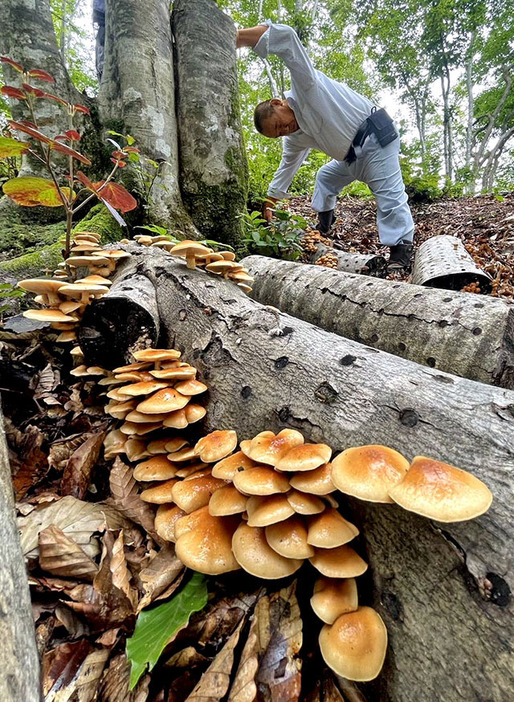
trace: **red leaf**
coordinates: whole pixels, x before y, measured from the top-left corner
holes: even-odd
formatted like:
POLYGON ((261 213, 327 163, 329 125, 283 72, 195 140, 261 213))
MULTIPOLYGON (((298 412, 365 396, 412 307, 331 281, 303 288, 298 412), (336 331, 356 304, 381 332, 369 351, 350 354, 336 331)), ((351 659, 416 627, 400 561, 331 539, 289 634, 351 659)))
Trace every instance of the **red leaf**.
POLYGON ((121 151, 117 150, 112 152, 112 157, 114 157, 114 159, 121 159, 125 158, 125 154, 121 151))
POLYGON ((43 97, 47 99, 49 99, 59 103, 68 108, 72 107, 71 106, 70 103, 69 103, 63 99, 53 94, 47 93, 45 92, 43 97))
POLYGON ((75 130, 69 130, 65 132, 65 134, 70 140, 79 141, 81 137, 81 135, 75 130))
POLYGON ((33 78, 34 78, 48 82, 55 82, 54 78, 47 72, 41 69, 33 69, 28 71, 28 75, 33 78))
POLYGON ((7 120, 12 129, 25 133, 33 137, 46 144, 50 144, 52 141, 52 139, 48 137, 33 126, 31 126, 27 123, 21 122, 17 122, 13 120, 7 120))
POLYGON ((23 73, 24 71, 23 67, 18 63, 7 57, 0 57, 0 62, 6 63, 10 65, 16 70, 19 72, 23 73))
POLYGON ((45 92, 26 83, 22 83, 22 88, 27 92, 34 95, 36 98, 40 98, 45 96, 45 92))
POLYGON ((38 128, 36 124, 32 122, 25 120, 19 120, 19 124, 21 124, 32 128, 37 130, 38 128))
POLYGON ((118 165, 119 168, 123 168, 127 166, 127 163, 124 161, 119 160, 115 158, 111 158, 110 160, 114 163, 118 165))
POLYGON ((126 146, 125 148, 124 146, 124 152, 129 153, 133 152, 135 153, 139 153, 139 149, 135 147, 130 146, 126 146))
POLYGON ((82 183, 87 188, 94 192, 96 192, 95 186, 93 184, 89 179, 82 171, 78 171, 76 175, 78 181, 82 183))
POLYGON ((75 112, 78 112, 90 115, 90 111, 89 108, 79 104, 74 104, 73 107, 75 112))
MULTIPOLYGON (((59 192, 53 181, 38 177, 20 177, 9 180, 3 184, 3 192, 11 199, 21 206, 31 207, 41 205, 52 207, 58 207, 63 205, 59 192)), ((69 198, 71 193, 69 188, 62 188, 63 193, 69 198)))
POLYGON ((108 203, 113 207, 124 213, 132 210, 137 207, 137 202, 133 196, 121 185, 117 183, 110 182, 105 185, 105 181, 101 181, 93 185, 97 194, 102 200, 108 203))
POLYGON ((1 88, 0 92, 4 95, 11 98, 20 99, 26 100, 27 98, 24 92, 16 87, 6 85, 1 88))

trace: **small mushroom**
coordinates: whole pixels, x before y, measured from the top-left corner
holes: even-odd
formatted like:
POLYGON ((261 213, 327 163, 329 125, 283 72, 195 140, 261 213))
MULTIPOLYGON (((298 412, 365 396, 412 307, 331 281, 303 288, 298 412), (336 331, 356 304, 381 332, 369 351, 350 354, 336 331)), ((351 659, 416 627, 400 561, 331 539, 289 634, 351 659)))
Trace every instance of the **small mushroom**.
POLYGON ((284 429, 276 435, 270 431, 263 431, 251 440, 249 444, 246 442, 241 442, 240 447, 244 454, 253 460, 259 462, 275 466, 285 454, 293 448, 304 443, 304 439, 301 433, 295 430, 288 429, 284 429))
POLYGON ((236 488, 241 492, 247 495, 269 495, 288 492, 290 488, 287 477, 276 472, 271 467, 263 466, 259 466, 241 471, 236 471, 233 478, 233 482, 236 488))
POLYGON ((296 446, 291 449, 280 458, 275 465, 276 470, 282 471, 293 472, 311 471, 329 462, 332 454, 332 450, 327 444, 316 444, 306 443, 296 446))
POLYGON ((344 493, 367 501, 389 503, 393 502, 389 494, 390 490, 403 479, 409 468, 409 463, 407 459, 394 449, 378 445, 365 446, 348 448, 337 456, 332 462, 332 480, 337 489, 344 493))
POLYGON ((328 549, 315 548, 315 555, 309 559, 312 565, 324 575, 333 578, 348 578, 360 576, 367 570, 368 566, 364 560, 348 545, 343 545, 336 548, 328 549))
POLYGON ((322 513, 308 519, 308 535, 307 540, 310 545, 322 548, 334 548, 349 542, 360 533, 357 527, 342 517, 336 509, 328 509, 322 513))
POLYGON ((316 582, 314 588, 314 593, 310 600, 312 608, 317 616, 326 624, 333 624, 337 618, 343 614, 357 610, 358 606, 358 596, 356 580, 354 578, 342 579, 336 579, 321 577, 316 582))
POLYGON ((30 309, 23 312, 24 317, 38 321, 57 323, 63 323, 76 321, 72 316, 65 314, 58 309, 51 308, 49 309, 30 309))
POLYGON ((416 456, 402 481, 390 489, 390 497, 403 508, 442 523, 465 521, 479 516, 489 510, 493 497, 491 491, 484 483, 470 473, 448 464, 422 456, 416 456))
POLYGON ((155 518, 155 530, 160 537, 167 541, 174 542, 175 540, 175 525, 178 520, 186 514, 175 505, 167 504, 163 504, 158 507, 155 518))
POLYGON ((209 463, 219 461, 232 453, 237 446, 237 435, 235 431, 231 430, 217 430, 200 439, 195 446, 195 451, 202 461, 209 463))
POLYGON ((50 279, 26 279, 19 282, 18 286, 27 291, 41 295, 46 295, 49 305, 54 306, 58 306, 62 301, 58 293, 63 284, 63 282, 50 279))
POLYGON ((133 473, 134 479, 143 482, 168 480, 175 477, 178 468, 164 456, 158 455, 138 464, 135 468, 133 473))
POLYGON ((173 501, 183 510, 188 514, 195 511, 200 508, 208 505, 212 494, 219 488, 226 486, 225 481, 214 478, 210 475, 199 477, 190 476, 189 479, 179 482, 172 488, 173 501))
POLYGON ((172 493, 172 487, 179 481, 172 479, 151 488, 149 488, 141 492, 140 497, 143 501, 154 504, 165 504, 173 502, 172 493))
POLYGON ((252 527, 264 527, 284 520, 290 517, 294 514, 294 510, 285 496, 280 494, 263 497, 252 496, 247 501, 248 525, 252 527))
POLYGON ((232 541, 232 549, 236 560, 244 570, 252 575, 265 579, 278 579, 291 575, 301 567, 304 560, 285 558, 272 549, 267 542, 264 529, 260 528, 253 528, 242 521, 235 532, 232 541))
POLYGON ((318 495, 326 495, 337 490, 331 478, 331 464, 327 463, 311 471, 299 473, 294 475, 290 478, 290 484, 293 488, 302 492, 318 495))
POLYGON ((247 457, 242 451, 239 451, 217 462, 213 467, 212 473, 214 477, 226 480, 233 480, 236 472, 242 469, 248 469, 256 466, 256 463, 247 457))
POLYGON ((362 682, 371 680, 377 677, 383 665, 387 647, 387 630, 382 620, 376 611, 369 607, 359 607, 356 611, 343 614, 331 625, 326 625, 322 628, 319 639, 321 653, 327 665, 340 676, 349 680, 362 682))
POLYGON ((137 411, 152 414, 161 414, 165 412, 171 412, 183 408, 189 401, 189 397, 183 396, 172 388, 167 387, 158 391, 142 402, 137 405, 137 411))
POLYGON ((204 256, 212 253, 212 249, 192 240, 184 240, 172 248, 170 252, 172 255, 187 259, 186 260, 186 264, 189 269, 193 269, 196 267, 195 258, 204 256))
POLYGON ((206 392, 208 389, 207 385, 197 380, 193 379, 191 379, 177 382, 174 386, 177 391, 184 395, 190 396, 194 396, 206 392))
POLYGON ((195 528, 188 531, 177 538, 175 549, 177 557, 188 567, 199 572, 211 575, 217 575, 239 569, 239 565, 232 551, 232 538, 237 526, 237 519, 229 517, 222 518, 213 516, 208 511, 202 511, 195 528))
POLYGON ((325 504, 319 497, 293 490, 287 494, 287 500, 296 513, 304 515, 311 515, 321 513, 325 508, 325 504))
POLYGON ((215 491, 212 495, 209 501, 209 511, 212 516, 227 516, 245 512, 248 498, 240 493, 235 487, 228 485, 215 491))
POLYGON ((273 550, 286 558, 301 559, 305 559, 313 556, 315 552, 313 547, 307 543, 307 529, 303 520, 299 517, 295 515, 286 520, 265 527, 265 532, 266 540, 273 550))

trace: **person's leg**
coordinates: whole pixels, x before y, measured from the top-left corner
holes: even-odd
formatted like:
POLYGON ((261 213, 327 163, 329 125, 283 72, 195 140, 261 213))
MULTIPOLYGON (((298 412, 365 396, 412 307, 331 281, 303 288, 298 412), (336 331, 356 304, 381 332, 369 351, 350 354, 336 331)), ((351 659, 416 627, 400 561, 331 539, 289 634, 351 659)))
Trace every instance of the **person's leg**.
POLYGON ((311 204, 314 210, 318 212, 318 231, 324 234, 328 233, 335 219, 334 212, 337 196, 344 187, 355 179, 355 175, 352 174, 353 166, 349 166, 343 161, 332 160, 320 168, 316 176, 316 180, 315 187, 311 204))
POLYGON ((403 244, 412 244, 414 232, 414 225, 401 173, 398 155, 400 144, 398 138, 382 149, 372 134, 365 142, 362 152, 362 157, 357 160, 358 169, 357 178, 368 184, 376 199, 377 205, 377 223, 380 240, 382 244, 392 247, 403 244))

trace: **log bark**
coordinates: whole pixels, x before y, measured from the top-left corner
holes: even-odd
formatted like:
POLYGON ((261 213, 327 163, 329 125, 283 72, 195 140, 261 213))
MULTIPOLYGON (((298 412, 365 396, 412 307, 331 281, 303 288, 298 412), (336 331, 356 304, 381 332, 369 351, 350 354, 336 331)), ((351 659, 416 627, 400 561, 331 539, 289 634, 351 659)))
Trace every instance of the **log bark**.
POLYGON ((274 306, 287 313, 342 336, 433 368, 474 380, 507 388, 514 389, 514 306, 502 299, 412 285, 395 281, 378 280, 318 267, 251 255, 242 261, 255 278, 252 295, 256 301, 274 306))
POLYGON ((248 170, 241 129, 235 43, 237 35, 233 21, 218 9, 214 0, 178 0, 174 5, 172 17, 175 42, 177 81, 179 98, 177 114, 180 150, 181 186, 183 200, 197 228, 205 236, 237 247, 242 237, 241 216, 246 204, 248 170))
MULTIPOLYGON (((105 63, 98 100, 101 121, 106 129, 133 136, 137 145, 145 156, 161 164, 147 203, 151 221, 180 227, 191 238, 199 237, 184 209, 179 186, 179 164, 175 102, 174 69, 169 4, 166 0, 149 0, 143 3, 138 0, 106 0, 106 26, 105 63)), ((155 168, 147 165, 147 178, 155 173, 155 168)))
MULTIPOLYGON (((353 510, 362 531, 361 546, 370 563, 374 590, 369 579, 361 584, 361 602, 373 601, 386 622, 392 639, 385 672, 378 682, 363 686, 369 699, 387 702, 441 701, 448 702, 504 702, 514 696, 514 677, 509 658, 514 631, 511 596, 513 543, 509 482, 514 464, 514 392, 435 371, 356 343, 262 305, 243 295, 233 284, 170 260, 163 252, 146 250, 121 267, 117 280, 128 280, 136 271, 153 282, 162 328, 154 343, 180 349, 211 388, 205 429, 236 428, 241 441, 265 429, 276 431, 286 426, 300 429, 308 440, 326 442, 337 451, 351 445, 378 443, 394 446, 409 458, 419 454, 439 458, 471 471, 487 483, 495 496, 490 512, 471 522, 439 526, 392 505, 373 505, 346 500, 344 509, 353 510)), ((125 320, 119 316, 119 302, 108 295, 102 300, 101 314, 112 326, 102 348, 79 340, 90 361, 111 366, 120 362, 105 351, 125 320)), ((85 328, 95 328, 95 304, 91 305, 85 328)))
POLYGON ((0 650, 0 699, 4 702, 37 702, 40 698, 39 667, 27 574, 24 563, 15 516, 11 476, 3 426, 3 417, 0 409, 0 607, 0 639, 2 643, 0 650))

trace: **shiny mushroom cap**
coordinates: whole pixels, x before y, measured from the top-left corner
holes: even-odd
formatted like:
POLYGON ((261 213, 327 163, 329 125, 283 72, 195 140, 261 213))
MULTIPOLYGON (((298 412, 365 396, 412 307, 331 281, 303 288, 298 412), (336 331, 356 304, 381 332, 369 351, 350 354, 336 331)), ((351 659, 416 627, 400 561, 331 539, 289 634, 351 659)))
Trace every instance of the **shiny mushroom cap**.
POLYGON ((240 445, 241 449, 248 457, 257 462, 275 466, 286 453, 295 447, 304 443, 304 439, 301 433, 295 430, 288 429, 284 429, 276 435, 270 431, 264 431, 260 433, 249 442, 244 440, 240 445))
POLYGON ((237 433, 233 430, 217 430, 200 439, 195 446, 195 452, 203 462, 211 463, 219 461, 232 453, 237 446, 237 433))
POLYGON ((348 545, 342 545, 342 546, 330 549, 316 549, 315 554, 310 560, 311 564, 325 576, 333 578, 349 578, 356 577, 363 574, 367 570, 368 566, 364 560, 348 545))
POLYGON ((393 501, 389 495, 390 490, 403 479, 409 467, 407 459, 394 449, 378 445, 370 445, 358 447, 348 448, 332 460, 332 480, 335 486, 342 492, 361 499, 373 502, 393 503, 393 501))
POLYGON ((320 649, 324 660, 331 669, 339 675, 349 680, 356 681, 368 681, 377 677, 383 665, 387 647, 387 630, 382 620, 376 611, 368 607, 359 607, 356 611, 341 615, 332 625, 326 625, 322 628, 319 638, 320 649))
POLYGON ((306 443, 293 448, 284 455, 275 465, 277 470, 290 472, 311 471, 329 462, 332 454, 332 450, 327 444, 314 444, 306 443))
POLYGON ((349 542, 360 533, 357 527, 342 517, 336 509, 326 509, 323 513, 309 518, 308 525, 308 543, 319 548, 325 548, 329 549, 337 547, 349 542))
POLYGON ((314 548, 307 543, 307 529, 301 517, 294 515, 286 520, 269 526, 265 527, 265 533, 266 539, 271 548, 285 558, 300 559, 305 559, 314 556, 314 548))
POLYGON ((236 471, 233 477, 233 482, 236 488, 241 492, 247 495, 269 495, 287 492, 290 488, 287 477, 276 472, 272 467, 262 466, 259 466, 241 471, 236 471))
POLYGON ((342 579, 336 579, 321 577, 316 582, 314 588, 314 593, 310 600, 312 608, 318 617, 327 624, 333 624, 337 618, 343 614, 357 610, 358 606, 358 594, 356 581, 354 578, 342 579))
POLYGON ((291 575, 301 567, 303 561, 299 559, 284 558, 270 547, 266 539, 264 529, 254 528, 242 522, 235 532, 232 541, 232 547, 235 558, 241 567, 250 574, 264 579, 277 579, 291 575))
POLYGON ((290 477, 290 481, 291 487, 302 492, 318 495, 326 495, 336 490, 331 477, 332 472, 331 463, 326 463, 311 471, 296 474, 290 477))
POLYGON ((170 386, 165 382, 158 381, 153 379, 149 381, 140 381, 126 385, 118 391, 120 394, 128 397, 135 397, 143 395, 148 395, 162 389, 168 388, 170 386))
POLYGON ((493 498, 491 491, 484 483, 470 473, 448 464, 422 456, 416 456, 403 480, 390 490, 390 497, 403 508, 439 522, 456 522, 468 520, 479 516, 488 510, 493 498))
POLYGON ((146 349, 137 351, 132 354, 137 361, 147 361, 152 362, 168 360, 176 360, 180 358, 181 354, 180 352, 174 349, 146 349))
POLYGON ((319 497, 293 490, 287 494, 287 500, 296 513, 304 515, 311 515, 321 513, 325 508, 325 503, 319 497))
POLYGON ((248 469, 253 467, 257 464, 247 457, 242 451, 238 451, 216 463, 213 467, 212 475, 215 477, 226 480, 233 480, 235 473, 240 470, 248 469))
POLYGON ((227 516, 241 513, 245 511, 248 498, 240 493, 235 487, 228 485, 215 491, 212 495, 209 502, 209 511, 212 516, 227 516))
POLYGON ((155 518, 155 530, 160 537, 167 541, 174 542, 175 540, 175 525, 178 520, 186 514, 178 507, 172 504, 162 504, 157 510, 155 518))
POLYGON ((75 318, 63 313, 60 309, 30 309, 23 312, 24 317, 38 321, 54 323, 57 322, 72 322, 76 321, 75 318))
POLYGON ((178 468, 164 456, 158 455, 140 463, 135 468, 133 474, 134 478, 139 481, 159 481, 168 480, 175 477, 178 468))
POLYGON ((53 305, 55 304, 59 304, 60 300, 58 295, 58 291, 64 284, 62 280, 42 279, 26 279, 19 282, 18 286, 27 291, 40 295, 46 295, 48 298, 49 304, 53 305))
POLYGON ((172 480, 166 481, 156 486, 142 491, 139 497, 144 501, 153 504, 158 504, 158 505, 171 503, 173 501, 172 494, 172 488, 178 481, 173 479, 172 480))
POLYGON ((211 575, 217 575, 239 569, 239 565, 232 552, 232 539, 237 526, 237 518, 212 516, 209 512, 204 510, 197 520, 195 528, 187 531, 178 536, 175 547, 177 557, 188 567, 199 572, 211 575))
POLYGON ((247 501, 248 525, 252 527, 264 527, 284 520, 290 517, 294 514, 294 510, 287 500, 286 496, 280 494, 263 497, 252 496, 247 501))
POLYGON ((189 397, 183 396, 172 388, 166 388, 160 390, 136 406, 137 410, 144 413, 153 414, 160 414, 165 412, 169 412, 183 408, 189 401, 189 397))
POLYGON ((209 475, 197 477, 190 476, 190 478, 179 482, 173 486, 172 491, 173 501, 184 511, 188 514, 208 505, 212 494, 220 488, 226 486, 226 482, 215 478, 209 475))

